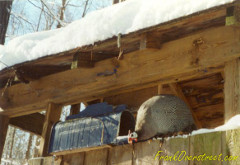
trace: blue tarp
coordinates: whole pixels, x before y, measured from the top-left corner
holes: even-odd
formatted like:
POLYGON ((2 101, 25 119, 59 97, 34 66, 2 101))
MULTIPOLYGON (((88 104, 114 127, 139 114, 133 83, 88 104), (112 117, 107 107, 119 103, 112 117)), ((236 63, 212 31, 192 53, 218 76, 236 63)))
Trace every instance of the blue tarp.
POLYGON ((124 105, 118 105, 117 107, 113 107, 112 105, 107 104, 107 102, 102 102, 104 103, 99 103, 87 106, 83 111, 78 114, 69 116, 68 115, 67 120, 72 119, 80 118, 85 117, 94 117, 102 115, 106 115, 110 113, 116 112, 120 112, 126 109, 127 108, 126 105, 122 104, 124 105))
MULTIPOLYGON (((127 107, 124 105, 120 105, 114 109, 113 106, 109 105, 106 103, 102 103, 98 104, 92 105, 88 107, 82 112, 76 115, 71 116, 64 122, 59 122, 53 127, 51 136, 49 149, 49 153, 62 151, 67 150, 72 150, 80 148, 91 147, 98 146, 106 144, 119 144, 120 141, 116 139, 119 134, 120 127, 121 117, 123 113, 128 113, 128 116, 130 116, 130 119, 128 119, 129 125, 127 129, 134 129, 134 119, 130 112, 123 110, 127 107)), ((127 143, 127 138, 121 141, 121 143, 127 143)))

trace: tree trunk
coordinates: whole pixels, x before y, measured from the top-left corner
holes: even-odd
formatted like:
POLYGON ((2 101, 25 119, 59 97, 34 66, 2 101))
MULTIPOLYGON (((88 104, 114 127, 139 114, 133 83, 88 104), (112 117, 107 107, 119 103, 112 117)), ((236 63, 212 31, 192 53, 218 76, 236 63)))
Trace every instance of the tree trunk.
POLYGON ((4 1, 0 1, 0 44, 2 44, 3 45, 5 41, 5 37, 8 25, 9 18, 12 4, 12 0, 2 0, 4 1))
POLYGON ((31 157, 31 150, 32 144, 33 136, 30 132, 30 134, 28 142, 28 146, 26 154, 26 159, 30 159, 31 157))
MULTIPOLYGON (((64 20, 64 16, 66 4, 66 0, 62 0, 62 5, 60 9, 60 20, 63 21, 64 20)), ((63 26, 59 23, 58 22, 57 28, 61 28, 63 26)))

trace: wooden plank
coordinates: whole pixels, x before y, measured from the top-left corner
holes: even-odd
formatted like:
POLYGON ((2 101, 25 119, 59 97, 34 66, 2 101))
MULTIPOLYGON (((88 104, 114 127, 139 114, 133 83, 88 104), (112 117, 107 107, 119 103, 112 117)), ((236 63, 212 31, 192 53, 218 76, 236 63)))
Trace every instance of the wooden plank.
POLYGON ((144 102, 148 99, 156 95, 157 95, 157 86, 152 87, 139 90, 127 92, 122 94, 114 95, 115 96, 106 97, 105 96, 104 101, 108 102, 108 103, 113 105, 126 104, 132 111, 136 111, 142 104, 144 102))
POLYGON ((40 145, 39 154, 41 156, 47 156, 48 154, 48 150, 49 144, 51 133, 52 126, 58 121, 59 121, 61 113, 62 107, 63 106, 59 105, 53 103, 49 103, 49 104, 47 108, 44 123, 42 133, 40 145))
POLYGON ((1 164, 1 160, 3 152, 5 141, 8 128, 9 118, 6 116, 0 115, 0 162, 1 164))
POLYGON ((160 155, 155 158, 158 159, 160 158, 160 164, 163 165, 188 165, 189 163, 189 161, 183 159, 182 161, 183 155, 189 156, 190 154, 190 149, 189 151, 190 144, 189 146, 190 140, 190 138, 188 137, 181 137, 177 138, 172 137, 174 138, 165 138, 161 148, 160 151, 162 152, 158 154, 160 155), (160 157, 163 156, 168 156, 164 158, 162 158, 160 157))
POLYGON ((186 98, 183 92, 182 91, 181 87, 176 83, 172 83, 168 85, 170 86, 170 87, 175 94, 177 96, 185 102, 189 108, 191 112, 197 128, 202 128, 202 124, 201 123, 197 117, 190 104, 186 98))
POLYGON ((140 142, 135 144, 134 145, 133 163, 133 165, 159 165, 159 160, 157 159, 154 160, 155 155, 157 154, 160 149, 160 144, 158 140, 155 140, 153 141, 140 142))
POLYGON ((239 141, 240 137, 240 129, 234 129, 236 130, 231 130, 223 131, 222 134, 222 151, 223 155, 222 159, 224 159, 224 163, 223 165, 227 164, 234 165, 239 165, 240 163, 240 145, 239 141))
POLYGON ((199 156, 203 155, 199 161, 195 158, 194 160, 189 161, 191 165, 197 164, 202 165, 221 165, 222 161, 219 161, 218 158, 221 153, 222 155, 222 145, 221 147, 222 136, 221 132, 215 132, 213 133, 208 133, 196 135, 190 137, 190 155, 193 156, 199 156))
POLYGON ((71 104, 91 98, 102 97, 110 93, 122 90, 130 89, 139 85, 142 86, 146 84, 155 82, 157 84, 168 81, 172 82, 176 82, 187 77, 183 75, 193 76, 193 73, 198 73, 198 76, 207 75, 212 68, 217 67, 225 62, 236 58, 240 56, 240 42, 235 36, 239 36, 240 32, 239 27, 233 27, 229 26, 209 30, 164 44, 160 50, 151 49, 147 49, 127 54, 124 56, 124 60, 120 60, 120 66, 117 70, 117 73, 110 76, 97 76, 101 73, 108 71, 113 71, 114 67, 111 59, 106 60, 96 63, 95 67, 90 69, 81 68, 68 71, 45 77, 39 80, 31 82, 31 88, 27 85, 21 84, 10 87, 5 91, 4 96, 0 98, 1 105, 7 115, 14 115, 28 111, 29 112, 37 109, 42 110, 46 105, 49 100, 58 103, 71 104), (196 51, 193 46, 193 42, 200 38, 204 39, 204 43, 197 48, 201 52, 198 56, 197 64, 194 56, 196 51), (83 78, 79 78, 80 74, 83 78))
POLYGON ((111 158, 112 162, 111 163, 115 165, 132 165, 133 154, 133 150, 132 145, 119 145, 121 146, 117 146, 113 147, 112 154, 112 160, 111 158))
POLYGON ((224 102, 225 114, 224 113, 225 122, 226 122, 232 117, 240 113, 240 60, 238 59, 236 60, 231 61, 227 63, 226 63, 224 71, 225 78, 224 89, 224 98, 225 98, 224 102))
POLYGON ((87 165, 106 165, 108 160, 108 149, 102 149, 100 150, 95 150, 86 152, 85 155, 84 164, 87 165))
POLYGON ((100 146, 92 147, 81 148, 70 150, 68 150, 56 152, 49 153, 52 155, 56 155, 59 156, 68 154, 72 154, 82 152, 86 152, 96 150, 100 150, 108 148, 112 148, 112 146, 108 145, 104 145, 100 146))
POLYGON ((203 127, 204 128, 215 128, 219 126, 224 124, 224 104, 222 103, 218 104, 215 104, 207 106, 200 107, 195 110, 197 116, 199 120, 200 120, 203 127))
POLYGON ((23 130, 40 136, 42 135, 42 132, 44 120, 44 115, 43 115, 39 113, 36 113, 28 115, 12 118, 10 118, 9 123, 10 124, 23 130))
POLYGON ((31 165, 62 165, 61 162, 62 161, 59 157, 56 161, 54 157, 41 157, 39 158, 33 158, 29 160, 28 159, 28 164, 31 165))
POLYGON ((84 161, 85 153, 83 152, 79 152, 81 153, 72 154, 64 155, 63 158, 62 165, 84 165, 84 161))

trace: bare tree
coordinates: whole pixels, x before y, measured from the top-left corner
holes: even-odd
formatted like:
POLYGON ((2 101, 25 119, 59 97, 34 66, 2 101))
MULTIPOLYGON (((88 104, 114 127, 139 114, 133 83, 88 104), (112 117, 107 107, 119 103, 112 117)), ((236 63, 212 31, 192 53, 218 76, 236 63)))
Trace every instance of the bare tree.
POLYGON ((5 42, 5 37, 8 25, 10 13, 11 10, 12 0, 7 0, 5 1, 0 1, 0 44, 2 44, 2 46, 5 42))

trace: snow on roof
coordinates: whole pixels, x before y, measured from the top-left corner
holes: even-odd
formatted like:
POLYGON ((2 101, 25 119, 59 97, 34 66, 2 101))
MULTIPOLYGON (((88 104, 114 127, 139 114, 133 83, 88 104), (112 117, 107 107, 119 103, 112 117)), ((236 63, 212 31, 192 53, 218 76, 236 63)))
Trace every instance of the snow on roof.
MULTIPOLYGON (((0 46, 0 61, 10 66, 15 64, 40 58, 41 57, 58 53, 84 46, 92 44, 96 42, 105 40, 114 36, 116 36, 120 33, 125 34, 156 25, 178 18, 192 14, 196 12, 208 9, 217 6, 233 2, 234 0, 167 0, 127 0, 127 1, 91 13, 79 20, 74 22, 63 28, 49 31, 46 31, 29 34, 13 39, 4 46, 0 46)), ((4 64, 0 63, 0 70, 6 67, 4 64)))

